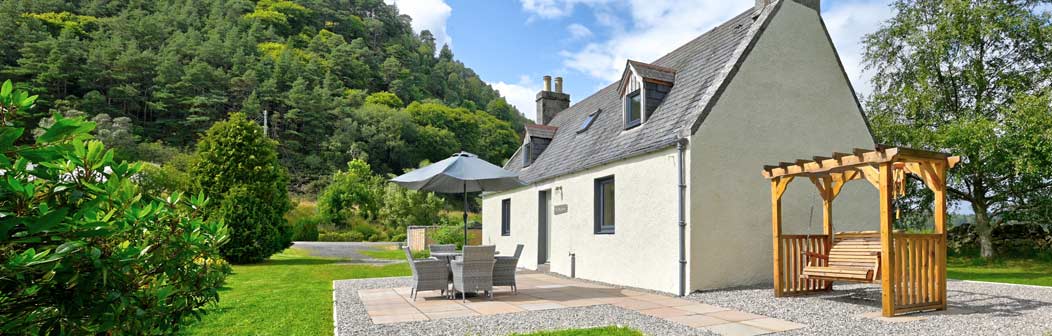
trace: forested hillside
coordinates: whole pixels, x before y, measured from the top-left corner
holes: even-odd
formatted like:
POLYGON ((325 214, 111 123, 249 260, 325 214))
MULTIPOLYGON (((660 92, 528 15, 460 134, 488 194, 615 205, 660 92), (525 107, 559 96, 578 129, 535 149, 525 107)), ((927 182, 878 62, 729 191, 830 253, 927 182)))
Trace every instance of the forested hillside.
POLYGON ((295 185, 326 177, 356 157, 367 161, 377 173, 398 173, 425 160, 437 161, 463 148, 498 164, 514 152, 525 118, 453 55, 449 47, 437 46, 430 32, 413 33, 408 18, 381 0, 224 0, 120 1, 4 0, 0 4, 0 75, 31 86, 24 89, 41 94, 36 114, 21 121, 29 129, 48 124, 49 114, 83 115, 98 122, 98 136, 126 159, 164 162, 177 153, 191 148, 203 131, 232 112, 241 111, 259 123, 267 112, 268 135, 278 141, 281 159, 289 170, 295 185))

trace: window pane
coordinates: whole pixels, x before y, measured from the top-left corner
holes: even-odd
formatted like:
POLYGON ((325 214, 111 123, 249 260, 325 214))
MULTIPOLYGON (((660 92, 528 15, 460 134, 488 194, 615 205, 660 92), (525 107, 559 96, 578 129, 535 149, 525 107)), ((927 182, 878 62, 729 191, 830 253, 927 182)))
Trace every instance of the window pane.
POLYGON ((632 94, 629 98, 629 120, 632 121, 641 120, 641 103, 640 99, 641 95, 637 92, 632 94))
POLYGON ((602 196, 603 200, 602 205, 603 207, 602 212, 603 226, 613 226, 615 222, 614 211, 615 200, 614 189, 614 180, 606 181, 602 186, 602 196))
POLYGON ((505 236, 510 235, 510 199, 503 199, 502 202, 501 234, 505 236))

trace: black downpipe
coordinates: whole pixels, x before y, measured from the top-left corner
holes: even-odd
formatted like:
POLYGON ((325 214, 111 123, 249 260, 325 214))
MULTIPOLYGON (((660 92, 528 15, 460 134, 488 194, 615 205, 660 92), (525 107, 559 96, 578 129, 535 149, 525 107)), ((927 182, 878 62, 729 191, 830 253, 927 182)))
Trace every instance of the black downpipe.
POLYGON ((685 202, 687 186, 685 180, 685 170, 684 155, 689 139, 683 138, 677 142, 678 156, 678 177, 679 181, 678 188, 678 204, 679 246, 679 296, 685 296, 686 286, 686 270, 687 262, 686 258, 685 237, 686 226, 685 215, 685 202))

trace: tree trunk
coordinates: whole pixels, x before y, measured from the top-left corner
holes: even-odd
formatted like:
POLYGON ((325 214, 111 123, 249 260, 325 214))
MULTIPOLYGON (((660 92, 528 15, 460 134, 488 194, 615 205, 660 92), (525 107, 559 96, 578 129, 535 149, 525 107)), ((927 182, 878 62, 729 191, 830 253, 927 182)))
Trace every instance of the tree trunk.
POLYGON ((992 241, 992 229, 993 229, 988 212, 987 205, 973 202, 972 205, 976 220, 975 229, 979 239, 980 253, 981 258, 988 259, 994 257, 994 251, 992 241))

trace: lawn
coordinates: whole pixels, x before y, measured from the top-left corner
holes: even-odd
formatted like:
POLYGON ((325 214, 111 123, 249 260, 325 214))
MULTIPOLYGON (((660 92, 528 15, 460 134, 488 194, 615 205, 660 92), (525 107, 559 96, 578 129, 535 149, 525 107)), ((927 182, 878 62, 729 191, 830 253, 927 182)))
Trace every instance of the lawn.
POLYGON ((572 329, 556 331, 544 331, 526 334, 512 334, 519 336, 642 336, 642 333, 633 329, 625 327, 616 327, 611 326, 607 327, 603 327, 583 329, 572 329))
POLYGON ((1007 283, 1046 286, 1052 286, 1052 261, 1037 259, 998 259, 987 261, 978 258, 953 256, 947 259, 947 277, 951 279, 970 280, 1007 283))
MULTIPOLYGON (((360 251, 361 254, 378 259, 401 260, 406 259, 405 252, 402 250, 395 247, 391 247, 387 248, 380 248, 360 251)), ((413 252, 414 258, 415 259, 429 258, 429 251, 423 250, 424 251, 413 252)))
POLYGON ((194 335, 333 335, 333 325, 332 280, 343 279, 401 276, 411 275, 406 263, 400 263, 382 266, 339 264, 340 260, 308 256, 305 250, 290 248, 261 264, 233 266, 234 273, 227 278, 226 286, 220 292, 220 304, 208 308, 209 312, 202 321, 192 323, 184 334, 194 335))

